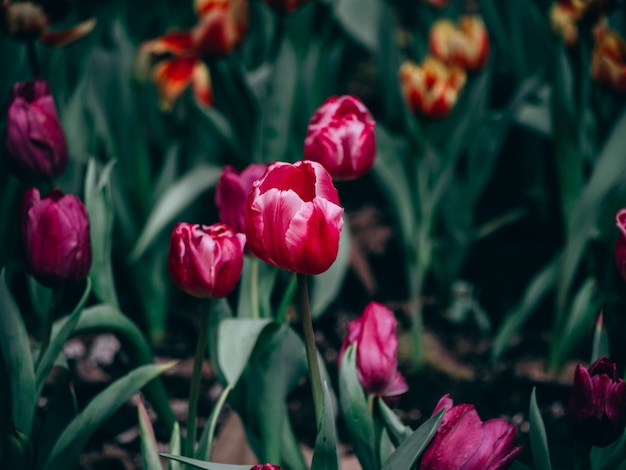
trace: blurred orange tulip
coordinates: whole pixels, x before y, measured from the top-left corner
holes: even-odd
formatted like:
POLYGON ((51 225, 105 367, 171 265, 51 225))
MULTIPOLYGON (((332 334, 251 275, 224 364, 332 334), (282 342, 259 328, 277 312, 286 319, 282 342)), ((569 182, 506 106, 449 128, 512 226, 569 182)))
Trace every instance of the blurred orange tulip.
POLYGON ((446 19, 436 21, 431 28, 429 36, 429 45, 431 54, 446 63, 453 64, 471 71, 477 71, 484 67, 488 59, 490 48, 488 35, 483 21, 480 17, 473 15, 465 15, 460 18, 458 26, 446 19))
POLYGON ((446 116, 454 106, 466 81, 466 72, 461 68, 454 65, 448 66, 436 58, 429 56, 419 65, 409 60, 404 62, 400 70, 400 77, 403 93, 408 106, 413 112, 419 112, 425 116, 438 118, 446 116))
POLYGON ((595 41, 595 45, 592 56, 591 71, 591 76, 596 80, 612 87, 615 91, 626 92, 626 43, 622 37, 614 31, 604 25, 600 25, 594 31, 595 41))
POLYGON ((554 3, 551 8, 549 13, 550 21, 553 31, 563 37, 565 44, 570 47, 576 44, 578 40, 578 23, 584 18, 594 21, 603 14, 615 7, 616 0, 559 0, 554 3))

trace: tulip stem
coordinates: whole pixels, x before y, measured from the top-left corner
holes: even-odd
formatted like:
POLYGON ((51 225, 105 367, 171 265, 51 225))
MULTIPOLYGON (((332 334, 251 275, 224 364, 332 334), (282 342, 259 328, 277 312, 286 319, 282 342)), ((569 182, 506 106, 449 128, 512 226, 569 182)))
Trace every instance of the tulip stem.
POLYGON ((259 273, 259 259, 255 256, 250 260, 251 266, 250 265, 251 275, 250 299, 251 301, 251 316, 256 319, 260 318, 259 297, 258 293, 259 273))
POLYGON ((35 40, 31 40, 27 42, 27 56, 29 64, 33 77, 37 78, 41 76, 41 68, 36 49, 35 40))
POLYGON ((47 348, 51 338, 52 328, 55 316, 59 302, 63 293, 63 287, 53 288, 49 308, 47 314, 44 318, 43 321, 41 333, 41 346, 39 356, 39 358, 42 358, 47 348))
POLYGON ((591 470, 590 453, 592 446, 586 442, 581 441, 577 440, 575 444, 575 459, 574 470, 591 470))
POLYGON ((303 274, 297 273, 297 284, 302 326, 309 372, 309 377, 311 384, 317 426, 320 424, 323 399, 322 385, 316 347, 309 301, 307 281, 307 276, 303 274))
POLYGON ((187 435, 185 445, 185 456, 192 458, 195 450, 197 413, 197 407, 199 395, 202 372, 202 367, 205 355, 207 344, 210 314, 212 299, 208 299, 202 303, 201 320, 193 367, 190 389, 187 420, 187 435))

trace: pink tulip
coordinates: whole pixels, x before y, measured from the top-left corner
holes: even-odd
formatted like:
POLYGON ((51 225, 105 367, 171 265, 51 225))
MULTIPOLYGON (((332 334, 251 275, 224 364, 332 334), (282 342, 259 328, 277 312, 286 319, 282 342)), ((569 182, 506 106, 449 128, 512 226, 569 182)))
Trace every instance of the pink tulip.
POLYGON ((245 214, 248 194, 254 182, 258 179, 263 176, 267 168, 267 164, 251 164, 240 172, 229 165, 225 166, 221 175, 216 189, 215 198, 215 202, 218 208, 220 220, 234 229, 238 233, 245 233, 245 214))
POLYGON ((170 247, 168 264, 171 277, 176 286, 192 296, 203 298, 221 298, 227 296, 235 287, 240 277, 243 265, 243 250, 245 243, 245 236, 234 232, 231 228, 224 224, 219 223, 209 226, 180 223, 174 227, 170 241, 170 247))
POLYGON ((268 263, 289 271, 305 274, 318 274, 327 270, 334 262, 338 253, 340 235, 343 224, 343 210, 340 206, 337 191, 328 172, 319 163, 303 160, 293 164, 278 162, 271 164, 263 177, 253 183, 248 199, 245 220, 246 235, 249 249, 258 257, 268 263))
POLYGON ((80 281, 86 278, 90 268, 92 254, 91 249, 88 214, 81 200, 72 194, 64 195, 60 190, 55 189, 42 198, 37 188, 31 188, 25 194, 21 204, 21 234, 29 271, 42 284, 49 287, 56 287, 67 281, 80 281))
POLYGON ((280 470, 280 466, 275 465, 271 464, 266 464, 260 465, 262 464, 258 464, 254 466, 249 470, 280 470))
POLYGON ((435 414, 445 407, 446 409, 437 432, 422 457, 420 470, 501 470, 508 469, 523 448, 514 446, 516 431, 515 426, 501 419, 497 418, 482 422, 473 405, 465 404, 454 406, 448 395, 444 395, 439 401, 433 413, 435 414))
POLYGON ((19 177, 29 180, 51 179, 60 175, 66 167, 68 159, 68 152, 64 133, 59 120, 54 100, 47 82, 40 80, 35 80, 30 82, 14 84, 7 116, 4 146, 9 164, 19 177))
POLYGON ((398 340, 396 334, 397 322, 392 311, 380 303, 371 302, 366 307, 363 313, 360 317, 349 324, 347 337, 344 341, 339 356, 340 364, 347 347, 353 343, 357 343, 356 356, 356 363, 359 380, 367 393, 387 397, 396 397, 408 391, 408 385, 397 369, 398 365, 397 354, 398 340))
POLYGON ((335 180, 348 180, 361 177, 372 168, 376 154, 376 144, 374 128, 376 123, 373 117, 367 108, 358 98, 348 95, 334 96, 325 101, 314 113, 309 123, 304 151, 304 157, 322 164, 335 180))

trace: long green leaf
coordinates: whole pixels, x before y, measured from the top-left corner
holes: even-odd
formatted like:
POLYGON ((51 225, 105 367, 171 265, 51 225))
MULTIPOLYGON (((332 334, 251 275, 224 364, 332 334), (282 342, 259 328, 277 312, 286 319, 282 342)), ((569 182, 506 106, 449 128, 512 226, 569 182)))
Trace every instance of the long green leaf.
POLYGON ((140 432, 142 463, 142 468, 145 470, 162 470, 162 466, 160 461, 156 438, 152 424, 144 405, 142 397, 140 397, 137 405, 138 413, 138 417, 140 432))
POLYGON ((337 441, 335 427, 335 419, 332 405, 332 401, 327 382, 323 382, 323 402, 320 426, 316 439, 313 457, 311 466, 311 470, 339 470, 337 447, 337 441))
MULTIPOLYGON (((181 454, 182 445, 182 441, 180 427, 177 421, 173 427, 169 445, 169 452, 177 455, 181 454)), ((185 470, 183 465, 179 462, 172 460, 168 460, 168 470, 185 470)))
POLYGON ((72 332, 79 320, 81 314, 91 292, 91 282, 88 277, 84 293, 73 311, 69 316, 68 319, 64 324, 62 328, 56 331, 57 334, 52 335, 48 346, 43 355, 37 364, 35 375, 35 382, 36 384, 35 393, 38 398, 41 393, 55 361, 62 349, 64 344, 70 337, 72 332))
POLYGON ((419 427, 410 437, 403 441, 400 445, 387 461, 383 465, 382 470, 386 470, 409 469, 413 467, 436 433, 440 422, 443 416, 445 410, 441 410, 435 415, 430 418, 419 427))
POLYGON ((48 460, 44 466, 43 470, 55 470, 61 468, 68 468, 77 458, 93 432, 121 406, 149 382, 166 370, 172 367, 174 363, 163 365, 147 365, 135 369, 109 386, 95 397, 85 408, 68 426, 59 438, 48 460))
POLYGON ((530 400, 529 418, 530 426, 530 440, 533 459, 535 466, 535 470, 551 470, 551 465, 544 422, 538 407, 536 397, 536 388, 533 388, 530 400))
POLYGON ((379 31, 379 24, 382 13, 382 5, 380 0, 337 0, 335 7, 335 17, 345 30, 350 35, 373 53, 377 52, 380 44, 379 31))
POLYGON ((34 366, 26 329, 21 315, 6 282, 5 271, 3 268, 0 274, 0 348, 10 384, 13 419, 15 426, 25 434, 30 435, 36 405, 35 382, 34 366))
POLYGON ((194 200, 201 194, 215 185, 221 173, 221 168, 209 165, 198 165, 170 186, 159 199, 152 210, 136 243, 129 256, 131 261, 137 261, 163 229, 194 200))
MULTIPOLYGON (((227 397, 232 389, 232 385, 227 385, 222 392, 209 417, 198 443, 198 446, 195 453, 195 457, 199 459, 209 460, 211 453, 213 440, 218 419, 223 408, 226 402, 227 397)), ((171 448, 170 452, 174 452, 171 448)))
POLYGON ((590 361, 592 363, 598 359, 603 356, 610 357, 610 351, 608 335, 604 326, 603 318, 603 314, 601 311, 596 322, 596 327, 594 332, 594 336, 591 356, 590 361))
POLYGON ((396 414, 389 408, 383 400, 377 400, 378 405, 381 417, 385 427, 394 446, 397 447, 412 434, 413 430, 409 427, 403 424, 396 414))
POLYGON ((206 470, 249 470, 253 467, 250 465, 234 465, 203 461, 196 459, 185 457, 164 453, 160 454, 165 458, 174 460, 199 469, 206 470))

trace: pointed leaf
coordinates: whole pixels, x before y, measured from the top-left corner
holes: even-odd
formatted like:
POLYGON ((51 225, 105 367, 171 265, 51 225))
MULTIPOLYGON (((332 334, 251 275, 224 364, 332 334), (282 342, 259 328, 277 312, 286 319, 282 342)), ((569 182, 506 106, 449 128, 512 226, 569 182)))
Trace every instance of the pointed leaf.
POLYGON ((382 13, 382 5, 380 0, 337 0, 335 7, 335 17, 345 30, 349 34, 357 41, 367 48, 371 52, 376 53, 380 44, 379 31, 379 24, 382 13))
POLYGON ((162 468, 159 456, 155 434, 152 424, 144 405, 142 397, 140 397, 137 404, 141 446, 142 464, 142 468, 145 470, 162 470, 162 468))
POLYGON ((551 470, 550 458, 547 441, 546 433, 544 423, 536 401, 536 387, 534 387, 530 399, 529 419, 530 425, 530 440, 533 459, 535 466, 535 470, 551 470))
MULTIPOLYGON (((172 432, 169 445, 169 452, 175 455, 181 455, 182 443, 180 427, 178 423, 179 422, 175 422, 172 432)), ((185 470, 183 465, 179 462, 170 459, 167 466, 168 470, 185 470)))
MULTIPOLYGON (((198 446, 195 453, 195 457, 199 459, 209 460, 210 458, 212 448, 212 444, 218 419, 228 396, 233 387, 229 384, 222 392, 209 417, 199 441, 198 446)), ((174 452, 171 448, 170 452, 174 452)))
POLYGON ((323 384, 323 402, 320 425, 316 439, 313 457, 312 459, 311 470, 339 470, 337 448, 337 441, 335 427, 335 419, 332 404, 332 400, 326 380, 323 384))
POLYGON ((160 454, 165 458, 174 460, 199 469, 208 470, 249 470, 253 467, 250 465, 234 465, 209 462, 204 461, 165 453, 160 454))
POLYGON ((385 427, 394 446, 397 447, 414 432, 410 427, 403 424, 396 414, 389 408, 383 400, 377 400, 378 407, 385 427))
POLYGON ((604 326, 603 318, 603 314, 604 313, 600 312, 596 325, 593 342, 591 359, 590 360, 591 363, 595 362, 598 359, 603 356, 610 357, 610 351, 608 335, 604 326))

